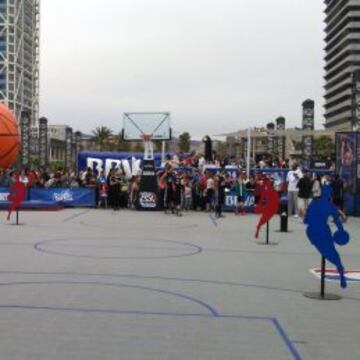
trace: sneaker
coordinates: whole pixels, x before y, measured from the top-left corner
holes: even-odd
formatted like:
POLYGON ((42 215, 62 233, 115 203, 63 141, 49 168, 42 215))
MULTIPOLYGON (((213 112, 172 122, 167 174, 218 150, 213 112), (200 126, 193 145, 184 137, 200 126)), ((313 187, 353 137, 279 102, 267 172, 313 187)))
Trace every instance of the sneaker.
POLYGON ((296 214, 295 213, 294 218, 299 218, 299 216, 300 215, 296 214))

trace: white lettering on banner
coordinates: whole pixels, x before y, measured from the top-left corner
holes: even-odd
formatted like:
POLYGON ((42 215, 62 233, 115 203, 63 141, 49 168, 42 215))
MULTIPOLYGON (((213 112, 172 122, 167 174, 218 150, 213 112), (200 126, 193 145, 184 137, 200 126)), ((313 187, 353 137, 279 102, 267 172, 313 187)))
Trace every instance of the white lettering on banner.
POLYGON ((127 160, 123 160, 122 163, 122 167, 124 171, 127 178, 131 178, 132 175, 129 161, 127 160))
POLYGON ((246 197, 245 203, 244 203, 246 207, 250 207, 255 205, 255 197, 252 195, 250 195, 246 197))
POLYGON ((237 202, 237 196, 226 196, 225 203, 225 205, 229 207, 233 207, 236 206, 237 202))
POLYGON ((88 159, 87 157, 87 167, 91 167, 89 168, 94 169, 94 165, 96 164, 95 170, 99 173, 100 173, 103 168, 103 161, 101 159, 93 158, 89 157, 88 159))
POLYGON ((132 159, 132 175, 135 176, 139 175, 141 172, 141 161, 140 159, 136 159, 134 156, 132 159))
POLYGON ((116 168, 120 168, 121 164, 121 160, 111 159, 106 159, 105 164, 105 174, 108 175, 111 169, 116 168))
POLYGON ((53 194, 53 199, 58 202, 70 202, 74 201, 73 193, 69 190, 63 190, 65 191, 58 192, 53 194))
MULTIPOLYGON (((237 200, 237 196, 235 195, 227 195, 225 199, 225 205, 228 207, 232 207, 236 206, 238 202, 237 200)), ((252 195, 247 195, 244 203, 245 207, 252 207, 255 203, 255 197, 252 195)))
POLYGON ((10 194, 11 193, 0 193, 0 201, 7 201, 8 197, 10 194))
POLYGON ((141 171, 141 160, 134 157, 132 157, 131 162, 131 166, 129 160, 125 159, 120 160, 118 159, 105 159, 105 170, 104 167, 104 161, 101 159, 88 157, 87 160, 86 166, 96 170, 99 174, 103 169, 108 176, 109 171, 113 168, 119 169, 121 166, 124 170, 125 174, 129 179, 132 176, 140 175, 141 171), (94 169, 94 165, 96 165, 95 167, 94 169))

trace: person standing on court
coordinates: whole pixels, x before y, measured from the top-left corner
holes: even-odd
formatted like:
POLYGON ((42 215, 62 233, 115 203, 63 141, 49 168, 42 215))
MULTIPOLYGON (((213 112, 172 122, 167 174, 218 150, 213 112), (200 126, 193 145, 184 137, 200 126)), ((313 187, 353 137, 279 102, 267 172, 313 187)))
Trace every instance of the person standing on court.
POLYGON ((340 178, 339 174, 334 174, 333 178, 330 185, 332 189, 333 193, 332 194, 332 200, 333 204, 337 207, 340 215, 344 223, 348 220, 344 211, 344 183, 342 179, 340 178))
POLYGON ((216 198, 215 215, 216 217, 221 218, 225 216, 222 213, 226 195, 226 186, 225 175, 221 172, 216 178, 216 182, 217 194, 216 198))
POLYGON ((287 179, 286 179, 288 187, 288 214, 289 216, 294 215, 294 217, 298 217, 298 182, 302 176, 302 172, 301 171, 298 167, 297 165, 293 165, 292 170, 289 171, 287 175, 287 179))
POLYGON ((299 216, 303 219, 305 215, 307 210, 312 193, 313 185, 313 183, 309 175, 308 171, 305 170, 303 176, 298 182, 297 187, 299 191, 298 192, 298 206, 299 216))

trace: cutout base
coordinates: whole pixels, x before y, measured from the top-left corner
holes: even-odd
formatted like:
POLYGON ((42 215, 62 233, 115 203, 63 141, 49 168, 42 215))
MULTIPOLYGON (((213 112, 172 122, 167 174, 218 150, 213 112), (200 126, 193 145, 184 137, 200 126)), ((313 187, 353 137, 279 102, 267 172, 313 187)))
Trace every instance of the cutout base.
POLYGON ((273 246, 277 246, 278 244, 279 243, 273 242, 268 242, 270 243, 264 242, 259 242, 261 241, 257 242, 255 242, 259 245, 264 245, 273 246))
POLYGON ((333 301, 340 300, 342 297, 338 295, 334 294, 327 294, 327 293, 322 296, 320 292, 307 292, 303 294, 305 295, 304 296, 311 299, 320 300, 324 300, 333 301))

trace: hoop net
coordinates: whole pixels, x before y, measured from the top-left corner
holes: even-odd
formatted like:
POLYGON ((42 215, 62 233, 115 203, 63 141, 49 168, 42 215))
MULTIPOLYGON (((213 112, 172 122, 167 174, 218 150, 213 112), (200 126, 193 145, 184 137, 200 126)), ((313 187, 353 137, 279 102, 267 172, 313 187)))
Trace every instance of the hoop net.
POLYGON ((145 142, 149 142, 151 140, 152 136, 151 134, 141 134, 140 136, 145 142))

